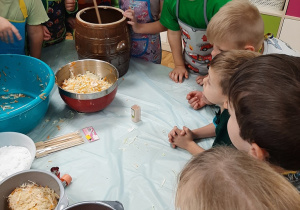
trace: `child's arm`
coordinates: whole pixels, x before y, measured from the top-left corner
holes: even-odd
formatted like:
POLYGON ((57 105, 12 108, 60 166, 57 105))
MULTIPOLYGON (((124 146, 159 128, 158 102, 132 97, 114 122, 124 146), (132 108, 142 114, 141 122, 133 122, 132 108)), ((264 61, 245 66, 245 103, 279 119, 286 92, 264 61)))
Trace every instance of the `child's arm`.
POLYGON ((16 36, 18 40, 22 40, 22 36, 19 33, 18 29, 13 25, 6 19, 2 17, 0 17, 0 39, 4 42, 9 43, 9 42, 13 43, 14 41, 13 33, 16 36))
POLYGON ((181 31, 173 31, 169 29, 167 35, 168 35, 168 39, 171 49, 175 66, 175 67, 169 74, 169 76, 173 81, 182 83, 181 82, 183 81, 183 77, 186 78, 188 78, 188 72, 185 67, 182 52, 181 35, 181 31))
POLYGON ((130 9, 129 9, 124 12, 123 13, 124 16, 130 19, 130 20, 126 22, 131 25, 133 30, 135 33, 152 34, 156 34, 167 30, 160 22, 159 20, 149 23, 138 23, 135 17, 135 15, 134 10, 130 9))
POLYGON ((40 59, 41 54, 41 50, 43 41, 44 34, 43 33, 43 26, 41 25, 27 25, 27 31, 29 42, 30 55, 33 57, 40 59))

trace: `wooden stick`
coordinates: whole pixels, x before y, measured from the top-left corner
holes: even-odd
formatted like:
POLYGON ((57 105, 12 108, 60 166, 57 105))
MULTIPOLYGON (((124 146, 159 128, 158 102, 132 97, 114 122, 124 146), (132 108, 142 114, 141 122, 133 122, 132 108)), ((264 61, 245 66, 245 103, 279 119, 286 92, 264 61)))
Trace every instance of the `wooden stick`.
POLYGON ((50 148, 53 147, 57 147, 57 146, 72 142, 81 141, 83 141, 82 137, 80 137, 76 138, 70 139, 66 141, 53 142, 46 144, 41 144, 37 146, 36 147, 37 151, 38 150, 48 147, 50 148))
POLYGON ((99 24, 101 24, 101 20, 98 8, 96 0, 93 0, 96 13, 99 24))
POLYGON ((78 131, 68 134, 56 137, 52 139, 46 141, 42 141, 35 143, 36 147, 44 146, 52 144, 56 142, 66 141, 70 139, 75 138, 81 137, 81 134, 78 131))
POLYGON ((42 152, 36 153, 36 158, 42 157, 54 152, 65 149, 75 146, 82 144, 84 141, 80 142, 69 143, 64 145, 60 147, 54 148, 47 151, 48 150, 46 150, 42 152))

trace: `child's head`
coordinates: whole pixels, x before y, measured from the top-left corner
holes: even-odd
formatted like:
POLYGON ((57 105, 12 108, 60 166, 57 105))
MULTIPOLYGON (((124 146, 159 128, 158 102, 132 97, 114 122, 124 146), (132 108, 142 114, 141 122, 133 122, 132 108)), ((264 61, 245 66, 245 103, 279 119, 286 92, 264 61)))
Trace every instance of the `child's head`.
POLYGON ((267 163, 257 160, 246 154, 230 147, 216 147, 199 154, 191 159, 184 168, 180 174, 178 187, 176 195, 176 208, 183 210, 193 210, 228 209, 232 210, 243 209, 253 210, 257 209, 264 210, 271 209, 275 210, 284 209, 295 209, 299 208, 300 202, 299 192, 282 176, 274 171, 267 163))
POLYGON ((243 150, 248 152, 259 159, 265 159, 275 166, 278 166, 286 170, 299 170, 300 168, 300 107, 300 58, 281 54, 271 54, 257 57, 243 64, 231 78, 229 88, 229 112, 231 116, 228 122, 228 133, 232 142, 239 150, 243 150))
POLYGON ((258 51, 262 45, 264 37, 264 25, 263 20, 261 16, 257 7, 252 4, 247 0, 232 0, 226 4, 213 16, 208 25, 207 30, 207 37, 211 44, 213 44, 214 48, 212 52, 212 56, 214 56, 222 51, 227 51, 232 49, 247 50, 258 51))
POLYGON ((250 51, 240 50, 230 50, 232 51, 223 52, 219 54, 211 61, 209 71, 208 77, 204 78, 203 93, 208 100, 213 103, 222 106, 226 102, 227 104, 227 98, 229 86, 229 81, 232 75, 233 75, 240 65, 251 59, 260 55, 261 54, 250 51))

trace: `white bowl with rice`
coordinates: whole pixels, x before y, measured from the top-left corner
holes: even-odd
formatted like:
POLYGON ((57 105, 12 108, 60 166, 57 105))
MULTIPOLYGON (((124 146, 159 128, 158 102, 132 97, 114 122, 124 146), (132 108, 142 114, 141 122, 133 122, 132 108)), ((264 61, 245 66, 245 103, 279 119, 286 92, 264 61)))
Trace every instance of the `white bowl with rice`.
POLYGON ((0 181, 14 173, 30 169, 30 168, 35 157, 36 151, 36 146, 31 138, 23 134, 15 132, 0 132, 0 181))

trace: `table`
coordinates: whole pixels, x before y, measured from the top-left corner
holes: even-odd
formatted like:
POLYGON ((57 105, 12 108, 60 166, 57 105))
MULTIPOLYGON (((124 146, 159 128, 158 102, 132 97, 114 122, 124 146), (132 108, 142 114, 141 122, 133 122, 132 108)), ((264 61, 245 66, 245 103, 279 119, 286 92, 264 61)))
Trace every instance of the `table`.
MULTIPOLYGON (((118 90, 114 101, 104 110, 94 113, 79 113, 66 106, 59 95, 56 85, 51 92, 49 109, 41 123, 27 135, 36 142, 75 131, 92 125, 99 136, 100 140, 84 144, 54 153, 44 157, 34 160, 32 168, 49 171, 52 166, 59 166, 61 174, 67 173, 71 175, 73 179, 72 183, 66 188, 66 193, 69 199, 69 204, 85 201, 104 200, 120 201, 127 210, 152 209, 175 209, 174 204, 178 174, 191 156, 186 150, 171 148, 167 136, 169 131, 176 125, 181 129, 184 124, 191 129, 201 127, 210 123, 215 115, 215 108, 207 106, 199 111, 192 110, 185 98, 187 93, 196 89, 203 89, 195 83, 196 75, 190 75, 190 79, 181 84, 173 82, 168 76, 171 68, 137 59, 131 59, 128 73, 118 80, 118 90), (142 112, 141 116, 142 121, 134 124, 131 120, 131 106, 135 104, 140 105, 142 112)), ((65 64, 78 59, 73 40, 67 40, 59 44, 43 49, 42 58, 55 72, 65 64)), ((200 141, 199 145, 206 149, 211 147, 213 138, 200 141)))

